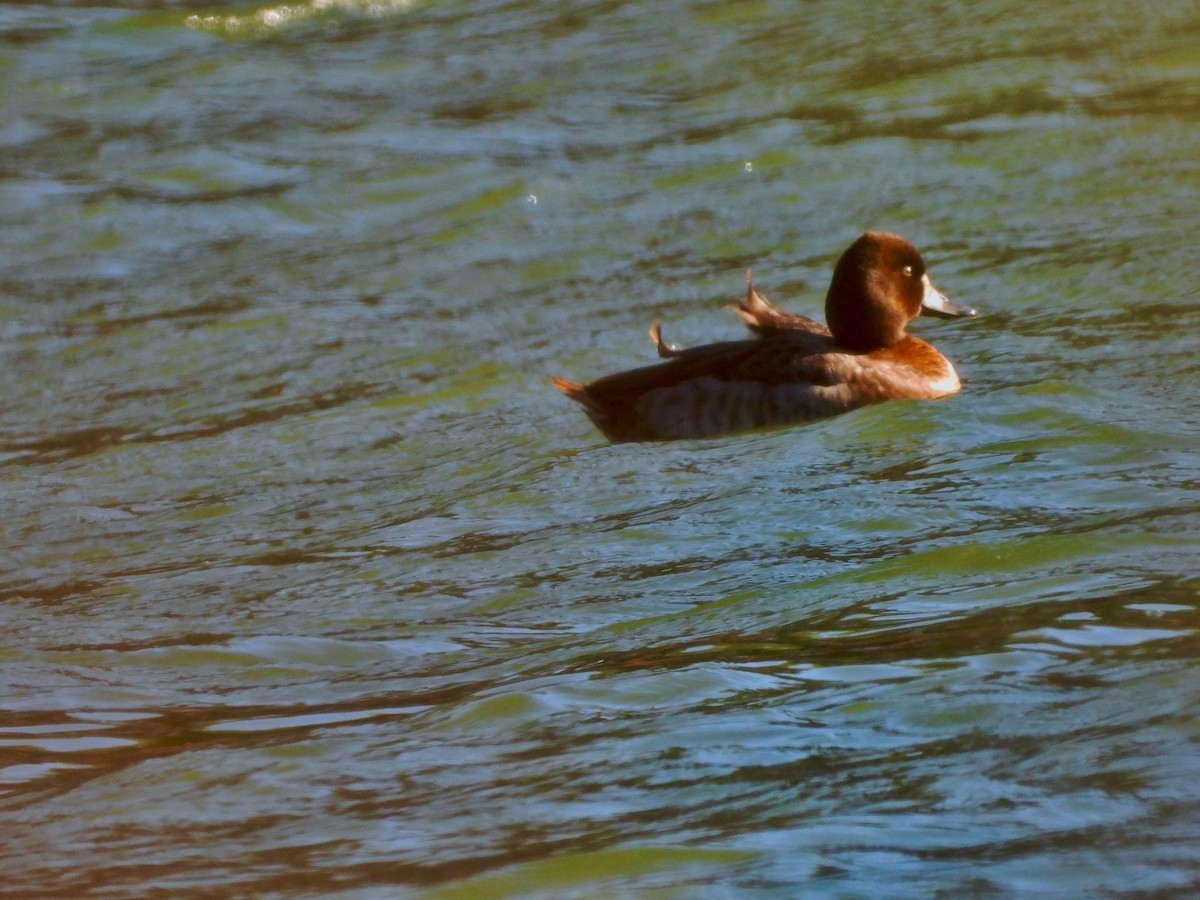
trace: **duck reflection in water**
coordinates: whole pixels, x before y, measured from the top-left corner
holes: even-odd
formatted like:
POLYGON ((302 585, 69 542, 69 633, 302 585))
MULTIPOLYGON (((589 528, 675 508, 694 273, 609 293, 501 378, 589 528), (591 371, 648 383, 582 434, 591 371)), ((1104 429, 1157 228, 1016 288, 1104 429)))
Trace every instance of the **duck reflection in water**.
POLYGON ((757 338, 679 349, 663 342, 657 321, 650 332, 666 362, 616 373, 584 385, 557 377, 553 383, 571 399, 579 403, 598 429, 613 442, 698 438, 739 432, 759 427, 800 423, 831 416, 888 399, 945 397, 960 390, 960 381, 952 364, 930 344, 907 333, 908 322, 923 314, 949 318, 976 316, 975 310, 952 303, 933 286, 917 248, 897 234, 866 231, 842 254, 834 270, 825 305, 827 326, 808 317, 780 311, 754 290, 748 271, 746 297, 734 308, 757 338))

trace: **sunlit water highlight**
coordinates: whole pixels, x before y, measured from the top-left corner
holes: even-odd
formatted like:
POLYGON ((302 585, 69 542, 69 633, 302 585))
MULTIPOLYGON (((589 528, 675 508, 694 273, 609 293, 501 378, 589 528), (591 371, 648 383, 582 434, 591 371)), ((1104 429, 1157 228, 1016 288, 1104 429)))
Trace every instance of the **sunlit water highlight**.
POLYGON ((335 26, 340 18, 355 15, 378 18, 407 11, 418 0, 311 0, 307 2, 264 6, 249 13, 237 14, 193 14, 186 17, 187 27, 235 36, 248 33, 260 35, 272 29, 294 27, 305 20, 317 17, 328 17, 335 26))

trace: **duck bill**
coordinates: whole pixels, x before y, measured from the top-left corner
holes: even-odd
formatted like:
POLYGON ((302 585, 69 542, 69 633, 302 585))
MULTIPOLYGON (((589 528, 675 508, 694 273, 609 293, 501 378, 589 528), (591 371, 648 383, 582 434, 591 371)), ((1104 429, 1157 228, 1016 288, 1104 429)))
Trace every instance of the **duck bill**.
POLYGON ((923 275, 922 280, 924 288, 924 293, 921 306, 921 314, 942 318, 974 317, 978 314, 975 309, 953 303, 935 288, 927 275, 923 275))

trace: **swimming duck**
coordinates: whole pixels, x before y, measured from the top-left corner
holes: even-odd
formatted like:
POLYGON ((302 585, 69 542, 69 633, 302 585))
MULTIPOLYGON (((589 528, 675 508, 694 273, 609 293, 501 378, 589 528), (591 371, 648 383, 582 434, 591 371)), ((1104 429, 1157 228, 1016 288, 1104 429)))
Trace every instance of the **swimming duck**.
POLYGON ((666 362, 609 375, 586 385, 555 377, 554 384, 582 407, 600 431, 613 442, 709 437, 773 425, 794 424, 835 415, 887 399, 944 397, 960 390, 960 381, 951 363, 927 342, 906 333, 907 323, 924 313, 948 318, 976 316, 975 310, 952 303, 932 285, 919 251, 905 239, 893 233, 868 231, 855 240, 837 261, 825 303, 827 326, 803 316, 779 311, 754 290, 748 274, 747 296, 735 309, 758 338, 679 349, 663 342, 657 321, 650 332, 666 362))

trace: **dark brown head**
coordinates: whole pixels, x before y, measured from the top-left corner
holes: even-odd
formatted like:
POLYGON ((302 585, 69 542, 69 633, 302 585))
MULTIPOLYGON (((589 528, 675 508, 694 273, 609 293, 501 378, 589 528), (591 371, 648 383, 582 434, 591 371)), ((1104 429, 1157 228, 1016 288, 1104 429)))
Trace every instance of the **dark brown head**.
POLYGON ((836 344, 851 350, 865 352, 892 346, 905 337, 908 322, 925 312, 946 317, 975 316, 975 310, 954 305, 935 289, 929 279, 921 255, 913 245, 898 235, 887 232, 865 232, 845 251, 836 265, 826 300, 826 319, 836 344))

